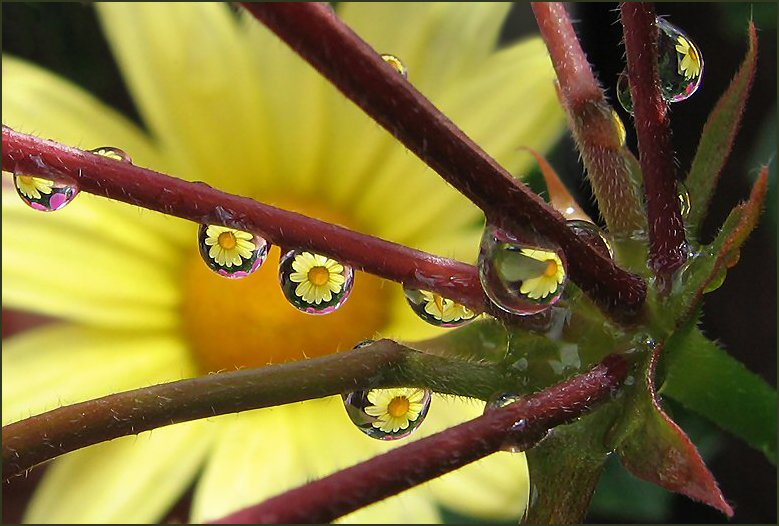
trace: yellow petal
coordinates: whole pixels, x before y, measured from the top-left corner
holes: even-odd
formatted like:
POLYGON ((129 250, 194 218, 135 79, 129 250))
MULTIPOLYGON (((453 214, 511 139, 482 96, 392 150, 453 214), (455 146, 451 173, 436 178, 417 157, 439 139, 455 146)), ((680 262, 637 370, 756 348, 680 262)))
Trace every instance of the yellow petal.
POLYGON ((283 196, 291 192, 309 193, 322 184, 321 160, 327 155, 325 150, 328 139, 328 131, 326 126, 328 110, 325 100, 325 90, 336 90, 313 68, 260 22, 246 12, 242 14, 240 26, 246 40, 246 49, 261 79, 258 93, 264 105, 267 132, 262 135, 260 140, 266 148, 269 159, 265 174, 255 170, 262 177, 251 177, 256 192, 263 196, 279 194, 283 196))
POLYGON ((57 407, 143 386, 176 380, 195 374, 195 368, 184 342, 175 336, 156 333, 119 332, 64 324, 38 328, 5 340, 2 356, 2 416, 4 424, 44 412, 57 407))
POLYGON ((96 445, 67 455, 57 460, 47 471, 33 496, 24 520, 30 523, 78 524, 91 523, 157 523, 192 483, 211 444, 216 426, 207 419, 174 425, 96 445))
POLYGON ((212 450, 209 454, 203 473, 196 487, 191 513, 191 521, 202 522, 216 519, 250 505, 258 503, 287 489, 299 486, 306 482, 309 474, 297 445, 294 433, 301 431, 290 420, 290 412, 284 406, 226 416, 218 419, 219 432, 212 450))
MULTIPOLYGON (((3 123, 21 132, 32 133, 45 138, 53 139, 78 148, 91 149, 103 146, 114 146, 126 151, 137 165, 178 174, 174 167, 165 161, 166 156, 160 154, 140 129, 120 114, 74 84, 30 63, 4 55, 2 65, 3 90, 2 97, 3 123)), ((173 242, 181 244, 189 241, 190 234, 181 228, 182 220, 102 198, 93 205, 95 220, 115 228, 114 222, 123 219, 138 226, 133 230, 119 230, 115 236, 140 243, 150 238, 155 241, 150 246, 173 242)), ((57 213, 58 217, 74 208, 72 204, 57 213)), ((84 201, 83 196, 77 197, 78 202, 84 201)))
MULTIPOLYGON (((440 503, 460 513, 496 520, 515 519, 519 518, 527 505, 529 494, 529 479, 525 455, 521 453, 511 453, 499 452, 432 481, 427 486, 440 503)), ((484 403, 480 401, 438 396, 433 401, 433 405, 424 423, 420 428, 419 433, 428 435, 456 424, 482 415, 484 403)))
POLYGON ((117 327, 170 328, 176 323, 179 294, 176 277, 182 254, 173 243, 157 238, 154 231, 140 229, 140 217, 134 222, 107 214, 99 198, 86 194, 78 196, 76 202, 61 210, 51 214, 38 213, 23 204, 13 190, 3 185, 2 195, 3 301, 5 305, 81 322, 117 327))
POLYGON ((270 131, 259 94, 262 87, 257 68, 252 64, 245 40, 226 4, 197 2, 193 3, 142 3, 132 4, 108 3, 96 5, 101 22, 125 80, 144 120, 183 172, 179 176, 210 182, 219 188, 233 193, 246 194, 251 188, 249 174, 267 173, 267 154, 270 131))

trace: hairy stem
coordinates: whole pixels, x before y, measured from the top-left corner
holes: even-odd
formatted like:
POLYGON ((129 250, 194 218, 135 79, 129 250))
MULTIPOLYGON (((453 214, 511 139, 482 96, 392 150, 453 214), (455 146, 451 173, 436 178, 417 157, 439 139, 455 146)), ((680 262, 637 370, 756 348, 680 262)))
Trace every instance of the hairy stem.
POLYGON ((558 244, 566 253, 571 278, 603 308, 622 317, 628 317, 639 312, 645 298, 646 286, 641 278, 618 267, 569 229, 564 218, 525 185, 517 181, 390 66, 383 61, 378 53, 341 22, 328 6, 320 3, 243 3, 244 7, 265 24, 370 116, 383 126, 421 159, 484 211, 489 221, 502 228, 524 233, 530 224, 536 232, 558 244))
POLYGON ((389 340, 381 340, 362 348, 325 357, 260 368, 215 374, 122 392, 56 409, 4 426, 2 430, 3 480, 18 475, 40 463, 68 452, 101 442, 180 422, 295 402, 353 391, 380 387, 407 386, 431 387, 438 392, 485 399, 501 389, 517 389, 498 365, 479 364, 422 353, 389 340))
POLYGON ((2 169, 10 172, 75 182, 80 190, 204 224, 217 224, 256 233, 277 246, 309 249, 349 264, 358 269, 416 288, 434 291, 463 304, 477 312, 498 311, 485 296, 475 266, 437 256, 302 215, 218 190, 203 183, 190 182, 127 163, 118 161, 18 132, 2 126, 2 169))
POLYGON ((668 106, 661 93, 659 77, 657 43, 658 31, 653 3, 621 3, 621 17, 624 30, 628 69, 628 75, 634 109, 635 123, 646 196, 650 246, 650 265, 666 286, 670 285, 670 275, 687 260, 687 245, 677 192, 671 140, 668 106))
POLYGON ((523 449, 531 447, 551 428, 574 420, 604 400, 621 384, 627 372, 627 362, 623 357, 612 355, 586 373, 572 378, 541 392, 462 424, 409 444, 270 499, 258 505, 239 511, 221 519, 216 523, 324 523, 471 463, 499 450, 507 440, 523 449))
POLYGON ((641 203, 638 175, 631 172, 632 168, 637 162, 624 144, 624 128, 609 104, 580 44, 566 9, 562 3, 552 2, 534 2, 532 7, 555 70, 559 87, 558 94, 568 117, 569 126, 580 152, 601 213, 612 236, 629 236, 635 232, 646 230, 646 221, 641 203))

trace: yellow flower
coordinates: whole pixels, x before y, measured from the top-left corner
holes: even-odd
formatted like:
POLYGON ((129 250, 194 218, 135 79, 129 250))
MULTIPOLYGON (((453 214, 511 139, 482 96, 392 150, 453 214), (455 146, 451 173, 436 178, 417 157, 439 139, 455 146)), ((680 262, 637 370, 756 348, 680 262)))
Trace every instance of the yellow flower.
POLYGON ((303 252, 295 257, 291 267, 296 271, 290 274, 290 280, 299 284, 295 290, 295 294, 309 304, 318 304, 331 301, 333 293, 340 293, 345 281, 343 265, 322 255, 303 252))
POLYGON ((699 76, 701 71, 701 61, 697 50, 684 36, 677 36, 677 43, 675 47, 676 51, 681 55, 681 60, 678 61, 678 70, 679 74, 683 74, 687 80, 694 78, 699 76))
POLYGON ((42 194, 50 194, 52 191, 53 181, 36 177, 21 175, 16 178, 16 184, 19 191, 24 195, 31 199, 40 199, 42 194))
POLYGON ((520 288, 520 292, 535 300, 546 298, 549 294, 554 294, 565 279, 565 270, 562 261, 555 252, 538 249, 523 248, 520 253, 539 262, 544 262, 543 273, 537 276, 524 280, 520 288))
POLYGON ((253 235, 247 232, 226 227, 214 225, 209 225, 206 230, 205 244, 211 247, 208 254, 218 265, 229 267, 242 265, 242 259, 248 259, 252 256, 252 252, 256 249, 256 245, 252 243, 253 235))
MULTIPOLYGON (((148 134, 83 90, 31 64, 4 55, 2 105, 4 125, 84 148, 112 145, 129 153, 137 164, 194 180, 437 254, 474 262, 478 251, 481 213, 330 85, 252 17, 235 17, 224 3, 96 3, 99 17, 148 134)), ((311 317, 290 306, 280 289, 275 247, 262 267, 242 280, 227 280, 206 267, 199 254, 193 223, 82 193, 71 205, 50 216, 30 209, 3 184, 3 305, 59 318, 61 322, 6 339, 2 355, 3 424, 63 405, 115 392, 236 367, 255 367, 328 354, 377 335, 411 341, 443 332, 419 319, 407 305, 401 286, 358 272, 349 302, 332 314, 311 317)), ((64 523, 157 522, 187 489, 194 486, 190 521, 207 521, 366 459, 401 443, 374 440, 353 427, 338 396, 175 425, 89 447, 57 459, 48 467, 27 510, 26 521, 64 523)), ((522 176, 532 165, 515 150, 519 143, 544 152, 562 132, 564 120, 553 90, 553 69, 538 38, 494 50, 509 3, 338 3, 338 14, 376 49, 402 56, 416 86, 509 171, 522 176)), ((524 455, 501 453, 343 518, 343 522, 439 522, 438 505, 490 519, 518 518, 527 502, 528 482, 524 455)), ((412 440, 481 414, 483 403, 440 398, 412 440)))
POLYGON ((377 419, 371 425, 386 433, 395 433, 401 430, 406 430, 410 424, 418 419, 424 408, 425 393, 423 389, 415 388, 396 388, 392 389, 376 389, 369 391, 367 395, 368 400, 372 405, 365 406, 365 413, 377 419))
POLYGON ((419 290, 426 302, 425 307, 425 311, 436 319, 447 323, 462 320, 466 320, 474 317, 475 313, 466 307, 450 299, 442 297, 438 294, 429 291, 419 290))

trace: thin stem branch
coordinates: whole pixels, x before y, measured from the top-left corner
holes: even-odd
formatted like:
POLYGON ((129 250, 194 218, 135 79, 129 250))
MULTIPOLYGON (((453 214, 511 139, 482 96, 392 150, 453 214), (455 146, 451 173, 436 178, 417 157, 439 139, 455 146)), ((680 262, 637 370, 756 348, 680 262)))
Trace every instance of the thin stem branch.
POLYGON ((650 247, 650 265, 665 284, 669 286, 671 274, 687 260, 687 246, 676 186, 668 106, 661 93, 659 76, 657 43, 658 35, 654 5, 650 3, 627 2, 621 4, 621 17, 624 30, 628 69, 628 75, 634 109, 634 116, 646 197, 650 247))
POLYGON ((568 117, 569 127, 579 149, 601 213, 612 236, 619 237, 632 236, 636 231, 646 231, 646 220, 640 196, 639 178, 630 171, 637 162, 624 144, 624 128, 608 102, 582 48, 564 4, 557 2, 533 2, 532 8, 555 70, 559 86, 558 94, 568 117))
POLYGON ((10 172, 75 182, 80 190, 204 224, 217 224, 255 233, 272 243, 284 247, 308 249, 332 257, 359 269, 411 287, 433 291, 463 304, 478 312, 500 313, 485 296, 475 266, 437 256, 296 213, 280 209, 251 199, 230 194, 201 183, 190 182, 147 169, 18 132, 2 126, 2 169, 10 172))
POLYGON ((404 446, 222 518, 216 523, 326 523, 362 507, 391 496, 475 461, 499 450, 507 440, 523 450, 533 446, 551 428, 572 421, 609 397, 625 378, 628 368, 626 360, 618 355, 611 355, 588 372, 572 378, 541 392, 467 422, 404 446))
POLYGON ((603 308, 622 317, 627 317, 639 312, 645 298, 646 286, 641 278, 618 267, 569 229, 564 218, 525 185, 517 181, 390 66, 381 59, 380 55, 343 23, 328 6, 318 3, 247 3, 243 6, 265 24, 370 116, 383 126, 421 159, 484 211, 488 220, 497 226, 521 233, 527 231, 528 225, 541 235, 557 243, 566 253, 571 278, 603 308))
POLYGON ((381 340, 362 348, 329 356, 279 365, 210 375, 131 390, 59 408, 4 426, 2 430, 3 480, 18 475, 40 463, 68 452, 101 442, 180 422, 295 402, 358 390, 381 387, 406 386, 427 387, 442 393, 486 399, 500 389, 516 389, 509 375, 498 365, 480 364, 423 353, 388 340, 381 340))

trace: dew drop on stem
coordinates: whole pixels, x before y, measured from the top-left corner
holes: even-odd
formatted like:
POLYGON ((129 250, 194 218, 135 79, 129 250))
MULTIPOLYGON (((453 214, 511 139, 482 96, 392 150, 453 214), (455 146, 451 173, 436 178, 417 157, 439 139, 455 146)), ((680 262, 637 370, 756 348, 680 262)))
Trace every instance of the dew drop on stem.
POLYGON ((221 226, 204 224, 199 227, 198 234, 198 246, 201 257, 207 266, 216 273, 224 277, 233 279, 245 277, 255 272, 263 264, 267 257, 271 245, 264 238, 248 232, 221 226))
POLYGON ((406 300, 414 313, 420 318, 431 325, 448 328, 458 327, 468 323, 476 318, 476 314, 463 305, 434 292, 412 288, 404 285, 403 289, 406 300))
POLYGON ((326 256, 303 250, 292 249, 284 253, 280 260, 279 267, 279 280, 283 294, 292 306, 305 313, 315 315, 321 315, 333 312, 342 306, 348 299, 352 290, 354 281, 354 272, 351 266, 339 262, 326 256))
POLYGON ((431 392, 423 388, 400 387, 396 388, 356 391, 342 395, 344 406, 348 416, 357 428, 371 438, 382 440, 393 440, 405 438, 412 434, 423 422, 431 405, 431 392))

